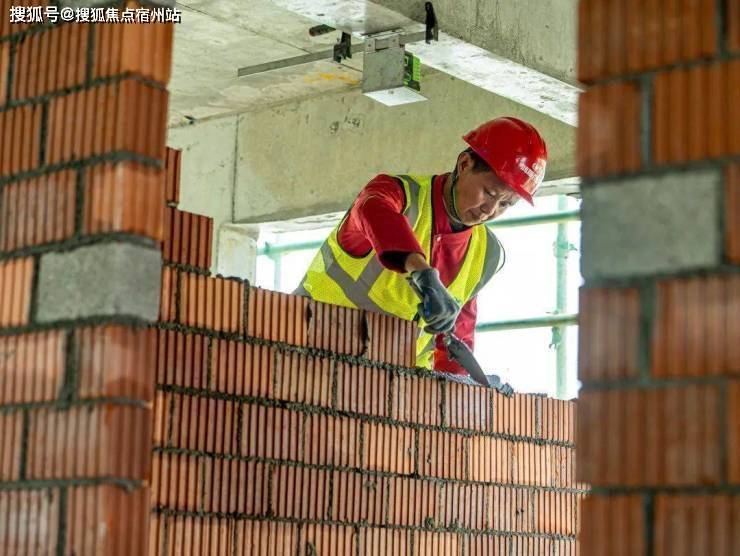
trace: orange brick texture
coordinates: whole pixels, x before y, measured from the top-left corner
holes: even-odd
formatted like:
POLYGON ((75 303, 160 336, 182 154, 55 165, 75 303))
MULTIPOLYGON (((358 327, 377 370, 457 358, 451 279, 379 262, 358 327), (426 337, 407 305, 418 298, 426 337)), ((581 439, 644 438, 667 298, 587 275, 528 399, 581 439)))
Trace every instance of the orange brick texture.
POLYGON ((331 556, 350 554, 577 554, 578 502, 586 489, 575 481, 574 403, 527 395, 505 398, 494 392, 441 380, 415 369, 416 324, 373 313, 322 304, 303 298, 255 288, 240 280, 209 275, 211 220, 177 211, 180 153, 170 149, 167 155, 167 198, 172 224, 165 227, 163 278, 158 341, 151 483, 150 555, 179 554, 184 546, 199 554, 311 554, 331 556))
POLYGON ((37 320, 39 260, 47 256, 61 256, 83 245, 129 242, 156 247, 165 233, 165 135, 173 25, 10 25, 8 13, 11 6, 47 4, 38 0, 0 0, 0 335, 0 551, 4 554, 145 554, 148 540, 154 386, 153 377, 157 363, 157 331, 118 317, 55 324, 37 320))
MULTIPOLYGON (((717 223, 722 251, 714 266, 698 269, 679 268, 659 274, 622 275, 588 280, 580 295, 579 374, 583 384, 577 412, 577 479, 593 487, 581 507, 580 550, 585 554, 740 554, 740 537, 734 525, 740 518, 740 273, 740 90, 740 3, 736 1, 580 0, 578 77, 586 86, 579 105, 578 165, 587 189, 616 191, 625 183, 709 169, 719 177, 718 201, 722 204, 717 223)), ((670 180, 663 180, 667 185, 659 204, 671 208, 670 180)), ((659 233, 654 235, 657 244, 640 246, 643 252, 661 249, 659 233)), ((703 217, 687 214, 686 224, 703 217)), ((635 215, 624 214, 625 226, 635 215)), ((639 217, 661 219, 660 213, 639 217)), ((590 215, 584 210, 584 227, 590 215)))

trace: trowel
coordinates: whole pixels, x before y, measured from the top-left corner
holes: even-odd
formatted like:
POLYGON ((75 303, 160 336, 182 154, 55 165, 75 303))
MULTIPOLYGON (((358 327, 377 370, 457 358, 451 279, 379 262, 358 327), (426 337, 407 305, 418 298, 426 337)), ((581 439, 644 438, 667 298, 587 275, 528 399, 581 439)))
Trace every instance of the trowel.
MULTIPOLYGON (((502 383, 501 379, 496 375, 486 375, 473 353, 467 345, 450 331, 442 334, 443 338, 443 342, 447 349, 450 358, 460 364, 469 374, 474 381, 483 386, 489 388, 493 388, 502 394, 509 396, 513 395, 513 389, 508 383, 502 383)), ((409 284, 419 297, 422 297, 419 291, 413 281, 409 279, 409 284)), ((417 319, 420 318, 420 313, 417 313, 417 319)))

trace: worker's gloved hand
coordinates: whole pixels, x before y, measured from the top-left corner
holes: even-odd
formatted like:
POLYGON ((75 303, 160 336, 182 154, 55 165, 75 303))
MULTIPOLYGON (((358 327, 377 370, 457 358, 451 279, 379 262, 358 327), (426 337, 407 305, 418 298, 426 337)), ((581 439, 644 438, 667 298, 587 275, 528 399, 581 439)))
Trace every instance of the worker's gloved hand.
POLYGON ((454 327, 458 315, 461 309, 458 303, 449 293, 441 282, 438 270, 434 268, 429 268, 410 272, 410 281, 421 299, 418 309, 421 316, 428 325, 423 329, 428 333, 437 334, 451 331, 454 327))

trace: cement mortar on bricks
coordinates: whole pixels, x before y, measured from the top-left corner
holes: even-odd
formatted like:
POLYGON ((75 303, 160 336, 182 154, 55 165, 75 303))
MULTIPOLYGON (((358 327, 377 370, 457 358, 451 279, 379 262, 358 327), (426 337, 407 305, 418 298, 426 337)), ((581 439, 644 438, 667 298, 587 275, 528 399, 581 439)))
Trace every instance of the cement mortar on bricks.
POLYGON ((583 188, 582 223, 582 248, 581 271, 586 280, 629 277, 682 271, 715 266, 721 263, 722 232, 720 228, 721 171, 713 169, 677 172, 659 176, 647 176, 625 179, 617 182, 583 188))
POLYGON ((108 243, 78 248, 73 251, 46 254, 41 257, 38 282, 37 320, 45 322, 99 316, 125 315, 153 321, 158 317, 162 260, 160 251, 142 246, 125 243, 108 243))

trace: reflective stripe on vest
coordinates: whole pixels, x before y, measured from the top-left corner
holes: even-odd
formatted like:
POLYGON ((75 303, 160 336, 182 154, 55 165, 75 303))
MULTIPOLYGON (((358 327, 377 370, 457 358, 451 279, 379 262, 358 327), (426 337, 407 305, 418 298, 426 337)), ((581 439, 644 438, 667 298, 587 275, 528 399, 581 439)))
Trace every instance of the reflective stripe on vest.
MULTIPOLYGON (((337 234, 347 216, 343 219, 331 233, 314 258, 303 280, 296 293, 307 295, 319 301, 380 312, 411 320, 417 317, 418 298, 402 274, 385 269, 379 261, 373 249, 365 257, 355 257, 345 252, 339 244, 337 234)), ((463 263, 448 290, 461 306, 474 296, 498 269, 501 252, 500 244, 493 234, 484 226, 473 227, 463 263)), ((432 176, 397 176, 403 185, 406 198, 406 204, 403 212, 424 252, 425 259, 429 261, 431 254, 432 224, 432 176)), ((434 344, 432 336, 420 329, 417 345, 417 365, 431 368, 434 344)), ((418 325, 424 326, 423 319, 418 325)))

